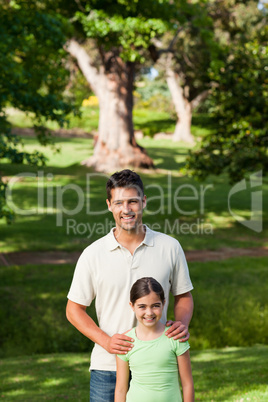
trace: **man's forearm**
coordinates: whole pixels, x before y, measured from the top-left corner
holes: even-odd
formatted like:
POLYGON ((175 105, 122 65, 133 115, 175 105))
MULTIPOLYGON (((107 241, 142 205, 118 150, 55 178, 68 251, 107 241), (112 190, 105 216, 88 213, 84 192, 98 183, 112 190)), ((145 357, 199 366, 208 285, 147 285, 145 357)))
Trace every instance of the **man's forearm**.
POLYGON ((189 292, 182 295, 175 296, 174 305, 174 313, 175 319, 176 321, 180 321, 185 325, 186 325, 188 328, 192 317, 194 305, 192 296, 190 292, 189 292))
POLYGON ((92 318, 88 315, 86 311, 86 307, 78 305, 68 300, 68 302, 66 310, 66 314, 67 318, 72 325, 80 332, 95 343, 99 344, 101 346, 106 349, 110 337, 103 331, 99 328, 92 318))
POLYGON ((133 346, 129 343, 134 341, 133 339, 123 334, 115 334, 112 336, 110 336, 100 329, 91 317, 87 314, 86 310, 86 306, 80 305, 69 300, 67 304, 66 313, 67 318, 78 330, 80 332, 87 337, 105 349, 108 353, 115 354, 126 354, 133 346))

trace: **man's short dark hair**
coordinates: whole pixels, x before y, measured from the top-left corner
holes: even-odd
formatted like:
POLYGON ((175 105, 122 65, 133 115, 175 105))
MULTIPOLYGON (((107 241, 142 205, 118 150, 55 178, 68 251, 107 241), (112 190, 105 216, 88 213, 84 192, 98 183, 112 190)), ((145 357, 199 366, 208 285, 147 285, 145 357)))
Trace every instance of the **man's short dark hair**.
POLYGON ((133 171, 132 171, 128 169, 124 169, 124 170, 117 172, 114 173, 109 179, 106 184, 107 198, 110 202, 111 198, 111 190, 117 188, 135 188, 140 196, 143 197, 144 195, 144 190, 143 183, 139 175, 133 171))

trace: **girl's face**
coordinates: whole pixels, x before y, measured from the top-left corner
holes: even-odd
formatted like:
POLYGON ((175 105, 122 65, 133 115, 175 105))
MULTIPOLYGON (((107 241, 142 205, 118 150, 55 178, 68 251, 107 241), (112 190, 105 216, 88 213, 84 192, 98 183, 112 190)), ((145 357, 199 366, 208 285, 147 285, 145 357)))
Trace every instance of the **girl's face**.
POLYGON ((164 304, 159 297, 155 292, 151 292, 151 293, 147 295, 136 300, 134 304, 130 303, 133 310, 139 323, 147 327, 154 327, 160 319, 162 315, 164 304))

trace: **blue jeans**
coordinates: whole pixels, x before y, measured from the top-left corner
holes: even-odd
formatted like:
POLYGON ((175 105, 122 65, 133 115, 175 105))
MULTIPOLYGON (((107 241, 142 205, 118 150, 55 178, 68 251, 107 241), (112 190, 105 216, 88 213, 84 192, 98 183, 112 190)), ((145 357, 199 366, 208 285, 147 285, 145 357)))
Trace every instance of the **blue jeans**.
POLYGON ((114 402, 114 396, 116 381, 116 371, 93 370, 92 369, 90 380, 90 402, 114 402))

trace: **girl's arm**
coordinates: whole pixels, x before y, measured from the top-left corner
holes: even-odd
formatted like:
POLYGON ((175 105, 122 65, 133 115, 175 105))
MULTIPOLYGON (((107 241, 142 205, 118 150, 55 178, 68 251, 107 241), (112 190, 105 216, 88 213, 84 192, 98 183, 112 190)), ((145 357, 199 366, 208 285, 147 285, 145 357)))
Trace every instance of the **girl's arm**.
POLYGON ((124 361, 118 357, 116 357, 117 370, 116 375, 116 380, 115 397, 114 402, 125 402, 126 400, 126 395, 128 390, 129 384, 129 365, 127 361, 124 361))
POLYGON ((186 352, 179 356, 177 356, 178 365, 182 388, 183 394, 183 402, 194 402, 194 387, 192 374, 189 350, 186 351, 186 352))

